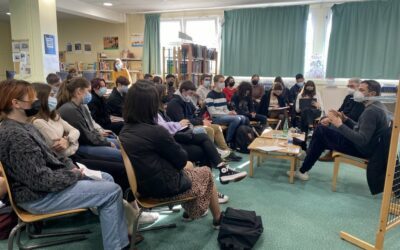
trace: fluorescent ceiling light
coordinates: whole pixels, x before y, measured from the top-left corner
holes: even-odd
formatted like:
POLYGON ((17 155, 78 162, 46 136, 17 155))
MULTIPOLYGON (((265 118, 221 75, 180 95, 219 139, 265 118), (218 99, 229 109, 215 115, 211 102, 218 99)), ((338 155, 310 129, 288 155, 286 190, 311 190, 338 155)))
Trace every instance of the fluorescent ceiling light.
POLYGON ((113 4, 108 2, 104 2, 103 5, 108 7, 113 6, 113 4))
POLYGON ((5 14, 10 16, 11 14, 12 13, 8 12, 5 14))

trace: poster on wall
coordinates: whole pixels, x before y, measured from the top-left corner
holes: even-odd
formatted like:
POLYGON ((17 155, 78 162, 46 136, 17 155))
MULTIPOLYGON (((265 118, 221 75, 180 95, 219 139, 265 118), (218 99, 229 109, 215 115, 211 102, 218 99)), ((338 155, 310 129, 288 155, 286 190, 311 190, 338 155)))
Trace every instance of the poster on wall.
POLYGON ((84 52, 87 53, 91 53, 92 51, 92 44, 87 42, 85 42, 84 45, 84 52))
POLYGON ((56 53, 55 41, 55 37, 54 35, 44 34, 44 40, 45 54, 55 55, 56 53))
POLYGON ((82 51, 82 43, 80 42, 75 42, 74 47, 74 51, 77 53, 81 53, 82 51))
POLYGON ((20 51, 20 44, 19 40, 17 43, 17 41, 13 41, 12 44, 12 52, 15 53, 20 51))
POLYGON ((73 46, 71 42, 67 42, 69 43, 66 43, 66 52, 73 52, 73 46))
POLYGON ((118 37, 104 37, 103 40, 104 50, 114 50, 119 49, 119 46, 118 37))
POLYGON ((144 35, 141 33, 135 33, 131 35, 130 38, 131 47, 143 47, 144 41, 144 35))
POLYGON ((21 55, 20 52, 13 52, 13 62, 20 62, 21 57, 19 56, 21 55))
POLYGON ((21 41, 20 44, 20 50, 25 52, 29 52, 29 45, 28 40, 23 40, 25 41, 21 41))

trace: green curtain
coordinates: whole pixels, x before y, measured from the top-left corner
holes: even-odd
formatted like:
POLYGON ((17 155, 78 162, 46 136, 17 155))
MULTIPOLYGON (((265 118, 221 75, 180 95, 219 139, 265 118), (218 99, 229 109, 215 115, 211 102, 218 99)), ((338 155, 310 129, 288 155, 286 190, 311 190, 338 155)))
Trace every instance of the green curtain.
POLYGON ((160 64, 160 14, 146 14, 145 17, 144 43, 143 54, 143 73, 160 74, 161 67, 160 64))
POLYGON ((396 0, 382 1, 358 2, 339 4, 332 7, 332 29, 329 44, 329 48, 327 68, 327 77, 342 78, 357 77, 379 79, 399 79, 400 73, 400 1, 396 0))
POLYGON ((309 7, 307 6, 292 6, 288 7, 280 7, 249 9, 226 11, 224 13, 224 23, 222 29, 221 62, 221 72, 225 75, 248 76, 254 74, 258 74, 266 76, 293 76, 297 73, 303 72, 304 66, 306 35, 306 31, 309 7))

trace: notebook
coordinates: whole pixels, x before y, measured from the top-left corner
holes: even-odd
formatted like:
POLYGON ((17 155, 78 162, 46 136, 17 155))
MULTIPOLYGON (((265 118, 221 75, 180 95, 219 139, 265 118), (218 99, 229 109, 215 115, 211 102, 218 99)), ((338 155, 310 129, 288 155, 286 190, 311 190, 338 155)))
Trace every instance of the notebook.
POLYGON ((304 110, 309 109, 315 107, 312 104, 312 103, 317 101, 317 99, 315 98, 303 98, 299 99, 299 106, 300 110, 304 110))

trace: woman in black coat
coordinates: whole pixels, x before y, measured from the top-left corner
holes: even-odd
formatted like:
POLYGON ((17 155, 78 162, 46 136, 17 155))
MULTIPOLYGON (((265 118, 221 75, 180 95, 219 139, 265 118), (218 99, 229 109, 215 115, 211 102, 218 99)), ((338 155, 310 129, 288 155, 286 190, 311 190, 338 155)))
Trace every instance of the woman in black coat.
POLYGON ((271 118, 276 118, 280 120, 281 128, 284 123, 287 116, 285 107, 289 107, 287 101, 284 95, 284 87, 282 83, 276 82, 270 90, 266 91, 262 97, 258 111, 259 114, 265 115, 271 118))

